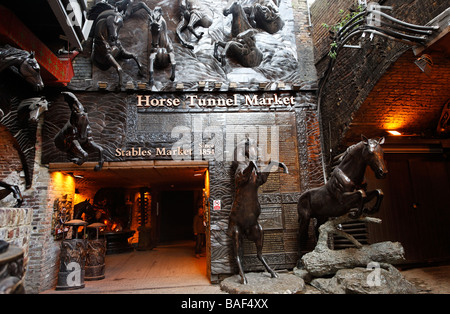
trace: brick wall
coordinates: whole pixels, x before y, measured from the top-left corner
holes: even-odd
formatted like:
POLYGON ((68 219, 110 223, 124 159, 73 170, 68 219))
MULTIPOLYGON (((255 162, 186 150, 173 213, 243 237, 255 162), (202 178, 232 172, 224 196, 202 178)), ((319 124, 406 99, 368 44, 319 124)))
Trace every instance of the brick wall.
MULTIPOLYGON (((328 162, 332 154, 343 149, 342 141, 352 122, 354 114, 358 111, 377 83, 384 74, 397 60, 402 54, 412 48, 407 45, 376 36, 373 40, 364 42, 361 49, 343 48, 339 54, 333 71, 327 82, 321 95, 321 117, 323 145, 326 162, 328 162)), ((331 41, 327 32, 322 23, 333 25, 344 15, 348 13, 348 8, 358 1, 344 0, 316 0, 311 8, 313 27, 312 34, 315 47, 315 62, 319 77, 321 77, 329 62, 327 55, 331 41), (340 9, 344 10, 344 14, 339 14, 340 9)), ((449 6, 445 1, 423 0, 413 0, 391 1, 378 1, 386 6, 392 6, 393 10, 388 13, 394 17, 410 23, 423 25, 442 12, 449 6)))

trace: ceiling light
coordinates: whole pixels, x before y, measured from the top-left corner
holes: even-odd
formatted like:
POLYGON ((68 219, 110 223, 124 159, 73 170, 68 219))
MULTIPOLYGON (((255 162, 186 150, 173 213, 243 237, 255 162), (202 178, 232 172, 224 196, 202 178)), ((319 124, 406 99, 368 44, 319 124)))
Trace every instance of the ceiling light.
POLYGON ((395 130, 388 130, 387 132, 392 135, 395 136, 400 136, 403 134, 395 130))

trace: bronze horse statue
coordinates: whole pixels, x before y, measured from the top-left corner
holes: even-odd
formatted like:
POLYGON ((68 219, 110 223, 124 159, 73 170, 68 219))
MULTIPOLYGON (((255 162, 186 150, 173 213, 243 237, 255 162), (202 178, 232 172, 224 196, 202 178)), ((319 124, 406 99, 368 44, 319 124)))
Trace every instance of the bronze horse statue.
POLYGON ((199 26, 204 28, 208 28, 212 25, 213 21, 213 12, 209 8, 209 7, 201 3, 201 0, 180 0, 181 19, 177 26, 176 31, 177 36, 181 44, 186 47, 190 49, 194 49, 194 46, 183 39, 182 32, 186 29, 195 36, 198 40, 202 38, 203 32, 197 33, 194 27, 199 26))
POLYGON ((44 85, 40 73, 40 67, 38 63, 35 58, 34 52, 27 52, 27 51, 15 48, 9 45, 4 46, 0 47, 0 72, 8 68, 9 68, 24 78, 26 82, 30 83, 33 87, 35 91, 41 91, 44 87, 44 85))
POLYGON ((65 100, 71 110, 71 114, 69 120, 59 132, 54 139, 55 146, 61 151, 67 153, 71 159, 71 161, 78 165, 82 165, 87 160, 88 156, 86 150, 93 149, 97 150, 99 157, 98 165, 94 167, 95 172, 101 170, 104 162, 103 155, 103 148, 93 141, 91 129, 89 123, 88 116, 83 107, 74 94, 70 92, 62 92, 65 100))
POLYGON ((225 16, 232 14, 231 34, 233 37, 229 42, 216 42, 214 48, 214 56, 224 67, 226 56, 232 57, 240 64, 245 67, 256 67, 260 65, 263 59, 263 54, 256 45, 256 38, 257 30, 254 29, 248 20, 244 10, 240 3, 235 1, 222 11, 225 16), (218 49, 219 47, 224 48, 220 55, 218 49))
POLYGON ((262 255, 263 241, 263 231, 258 219, 261 212, 261 207, 258 198, 258 188, 266 182, 270 173, 271 168, 276 165, 284 169, 285 173, 288 173, 288 169, 283 163, 277 162, 270 162, 268 166, 261 172, 256 164, 257 156, 257 149, 255 141, 248 138, 237 144, 234 154, 235 158, 232 167, 234 173, 235 191, 229 219, 228 234, 232 239, 235 258, 241 278, 241 283, 246 284, 248 283, 243 270, 241 262, 243 255, 243 237, 245 236, 256 244, 257 252, 257 257, 262 263, 273 279, 278 276, 269 266, 262 255))
POLYGON ((112 67, 116 69, 119 77, 118 82, 118 88, 121 88, 123 84, 123 69, 117 61, 119 59, 133 59, 136 63, 139 70, 138 75, 143 76, 143 72, 142 67, 138 59, 137 55, 127 51, 122 45, 119 39, 119 32, 123 24, 123 16, 115 10, 113 6, 106 3, 100 2, 91 9, 88 16, 89 19, 94 20, 93 29, 93 42, 91 59, 94 64, 103 71, 105 71, 112 67))
POLYGON ((303 243, 306 243, 308 236, 308 227, 311 218, 317 218, 316 235, 320 225, 324 223, 329 217, 338 217, 348 213, 350 217, 354 219, 359 218, 362 214, 369 215, 378 212, 383 198, 383 194, 382 190, 378 189, 367 191, 367 185, 364 180, 364 176, 367 166, 371 168, 377 178, 380 179, 384 178, 388 172, 383 158, 384 153, 381 146, 384 142, 384 138, 378 139, 368 139, 362 135, 362 141, 354 145, 350 146, 342 156, 339 164, 332 172, 329 180, 323 186, 303 192, 298 201, 297 207, 299 223, 299 259, 302 255, 303 243), (376 197, 375 205, 370 209, 363 206, 375 198, 376 197))
POLYGON ((149 61, 149 86, 153 85, 154 81, 153 76, 155 67, 160 69, 167 67, 170 63, 172 66, 172 70, 170 80, 174 82, 176 64, 173 46, 167 31, 167 24, 163 16, 161 7, 156 7, 149 17, 150 25, 150 30, 152 37, 151 47, 149 61))

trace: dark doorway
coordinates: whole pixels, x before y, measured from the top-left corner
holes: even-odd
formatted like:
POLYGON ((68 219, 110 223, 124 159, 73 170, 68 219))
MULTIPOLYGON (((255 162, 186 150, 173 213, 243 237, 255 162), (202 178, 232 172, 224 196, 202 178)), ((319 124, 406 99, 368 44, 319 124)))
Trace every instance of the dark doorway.
POLYGON ((448 196, 450 189, 450 162, 440 154, 419 154, 415 155, 407 154, 385 154, 389 173, 385 180, 376 180, 369 170, 367 178, 369 185, 382 189, 385 195, 381 209, 377 216, 383 220, 381 224, 369 224, 369 234, 372 242, 389 241, 399 241, 404 246, 406 262, 411 264, 418 263, 450 261, 450 230, 448 226, 450 219, 450 200, 448 196))
POLYGON ((187 240, 193 240, 193 231, 192 227, 195 210, 194 197, 194 191, 163 191, 161 194, 161 204, 160 237, 159 236, 160 242, 169 242, 187 240))

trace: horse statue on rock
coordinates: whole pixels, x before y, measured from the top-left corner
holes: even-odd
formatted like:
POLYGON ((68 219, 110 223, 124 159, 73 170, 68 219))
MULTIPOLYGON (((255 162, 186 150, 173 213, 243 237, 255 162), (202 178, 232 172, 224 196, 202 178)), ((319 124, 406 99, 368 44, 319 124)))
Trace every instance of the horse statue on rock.
POLYGON ((232 239, 235 258, 238 266, 242 284, 248 283, 243 270, 241 262, 243 255, 243 237, 245 236, 256 244, 257 252, 257 257, 274 279, 277 275, 269 266, 262 255, 263 241, 263 231, 258 219, 261 212, 261 207, 258 198, 258 188, 266 182, 273 166, 278 166, 288 173, 288 169, 283 163, 277 162, 270 162, 268 166, 261 172, 256 163, 258 156, 256 142, 247 138, 237 144, 234 154, 235 159, 233 162, 235 189, 234 199, 229 219, 228 234, 232 239))
POLYGON ((342 156, 339 164, 333 171, 329 180, 323 186, 304 192, 299 198, 297 207, 299 223, 299 261, 302 256, 303 243, 306 243, 308 236, 308 228, 311 217, 317 219, 316 233, 318 232, 318 228, 331 217, 338 217, 348 214, 350 218, 356 219, 363 215, 369 215, 378 212, 383 198, 383 192, 379 189, 366 191, 367 186, 364 180, 364 175, 368 165, 375 174, 376 178, 381 179, 385 177, 388 172, 383 158, 383 150, 381 146, 384 142, 384 138, 378 139, 368 139, 362 135, 362 141, 354 145, 350 146, 342 156), (374 199, 376 197, 376 202, 372 208, 366 208, 363 206, 374 199))
POLYGON ((88 153, 84 151, 92 148, 98 151, 99 157, 98 165, 95 166, 94 170, 97 171, 101 170, 104 162, 103 155, 103 148, 93 141, 91 129, 89 123, 88 116, 83 107, 74 94, 70 92, 62 92, 65 100, 68 104, 71 110, 70 118, 54 139, 55 146, 61 151, 67 153, 71 159, 71 161, 78 165, 82 165, 88 158, 88 153))
POLYGON ((0 72, 8 68, 12 69, 16 73, 23 77, 26 81, 32 85, 35 91, 41 91, 44 87, 44 85, 40 73, 40 67, 38 63, 35 58, 34 52, 30 52, 12 47, 8 45, 0 47, 0 72))
POLYGON ((93 7, 88 15, 89 20, 94 20, 93 28, 93 43, 91 59, 96 66, 102 70, 105 71, 112 67, 116 69, 119 77, 118 84, 118 88, 121 88, 123 84, 123 70, 117 61, 117 59, 133 59, 136 63, 139 70, 139 75, 144 76, 141 64, 139 62, 137 55, 127 51, 122 45, 118 37, 120 29, 123 25, 123 16, 115 10, 114 6, 110 5, 106 3, 100 2, 93 7))
POLYGON ((161 7, 155 7, 155 8, 151 15, 149 15, 150 25, 150 29, 152 37, 151 49, 150 54, 149 61, 149 86, 153 85, 154 81, 153 76, 154 72, 154 68, 164 68, 171 64, 172 66, 172 72, 170 78, 171 81, 174 81, 175 77, 175 72, 176 64, 175 57, 171 40, 167 32, 167 23, 162 15, 162 11, 161 7))

